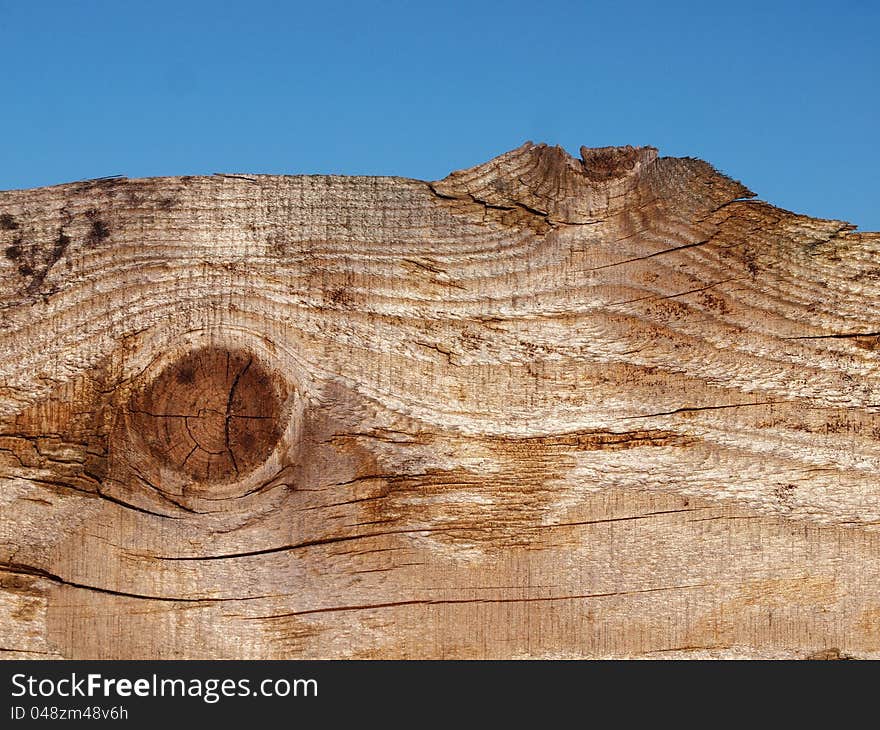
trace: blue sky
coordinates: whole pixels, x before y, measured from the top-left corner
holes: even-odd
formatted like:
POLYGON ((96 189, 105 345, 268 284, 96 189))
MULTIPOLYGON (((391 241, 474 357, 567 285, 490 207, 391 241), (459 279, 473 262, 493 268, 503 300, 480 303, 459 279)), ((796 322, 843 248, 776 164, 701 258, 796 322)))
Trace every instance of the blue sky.
POLYGON ((115 174, 133 177, 214 172, 388 174, 431 179, 486 160, 529 139, 561 145, 575 154, 580 145, 653 144, 665 155, 703 157, 776 205, 815 216, 848 220, 864 230, 880 230, 880 3, 876 2, 524 2, 265 2, 124 2, 0 0, 0 189, 22 188, 115 174))

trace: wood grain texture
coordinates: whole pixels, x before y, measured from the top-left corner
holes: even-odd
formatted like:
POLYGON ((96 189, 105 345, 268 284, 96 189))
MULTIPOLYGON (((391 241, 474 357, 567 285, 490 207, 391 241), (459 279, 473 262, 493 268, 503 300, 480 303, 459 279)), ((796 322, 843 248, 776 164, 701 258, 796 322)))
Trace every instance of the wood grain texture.
POLYGON ((530 144, 433 183, 400 178, 229 176, 100 180, 0 194, 0 518, 0 657, 88 658, 880 657, 880 235, 779 210, 699 160, 658 157, 654 148, 583 149, 578 161, 559 148, 530 144))

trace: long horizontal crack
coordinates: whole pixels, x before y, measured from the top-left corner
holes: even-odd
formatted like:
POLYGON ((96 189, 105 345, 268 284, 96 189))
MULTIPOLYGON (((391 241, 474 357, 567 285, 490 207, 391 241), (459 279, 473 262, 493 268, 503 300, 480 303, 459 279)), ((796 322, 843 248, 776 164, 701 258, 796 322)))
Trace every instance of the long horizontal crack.
POLYGON ((0 646, 0 652, 18 653, 25 654, 34 654, 52 656, 57 656, 57 654, 53 652, 40 651, 31 649, 19 649, 0 646))
POLYGON ((555 523, 541 526, 549 529, 561 527, 584 526, 638 520, 667 515, 699 511, 699 510, 712 509, 708 507, 700 507, 696 508, 688 508, 656 511, 638 515, 582 521, 563 523, 555 523))
POLYGON ((112 496, 98 489, 94 491, 79 488, 64 482, 49 480, 36 477, 22 477, 33 483, 52 488, 73 491, 85 495, 102 499, 121 507, 145 514, 167 519, 180 519, 180 517, 154 511, 141 507, 135 505, 112 496))
POLYGON ((197 598, 167 597, 121 591, 70 581, 43 569, 16 563, 0 563, 0 572, 31 576, 48 580, 57 584, 98 593, 128 598, 179 603, 194 603, 198 604, 231 601, 254 600, 265 597, 231 598, 197 598))
POLYGON ((700 241, 673 247, 642 256, 635 257, 612 263, 606 264, 588 269, 585 271, 596 271, 625 264, 652 258, 670 253, 700 246, 710 242, 711 238, 700 241))
MULTIPOLYGON (((398 534, 420 534, 428 532, 446 532, 452 530, 458 531, 478 528, 463 526, 451 526, 441 529, 434 528, 422 529, 408 529, 392 530, 346 536, 342 536, 320 539, 256 550, 216 555, 188 556, 150 556, 157 560, 177 562, 195 562, 245 558, 292 551, 305 548, 348 542, 356 540, 398 534)), ((639 515, 616 518, 611 518, 580 522, 550 524, 541 526, 546 529, 642 519, 663 515, 696 511, 704 508, 691 508, 672 510, 658 511, 639 515)))
POLYGON ((469 529, 465 527, 457 528, 449 528, 444 530, 430 529, 406 529, 385 531, 355 535, 334 537, 305 541, 298 543, 236 553, 227 553, 219 555, 170 557, 171 556, 154 556, 153 559, 167 561, 204 561, 230 559, 251 557, 291 551, 306 548, 346 542, 368 538, 396 534, 419 534, 427 532, 435 532, 446 531, 450 529, 469 529))
POLYGON ((383 603, 327 607, 255 617, 245 617, 249 620, 259 620, 280 619, 312 614, 391 608, 406 606, 418 606, 472 604, 478 603, 489 604, 500 604, 567 601, 635 595, 674 590, 681 590, 708 587, 708 584, 688 584, 627 591, 592 593, 561 596, 522 598, 479 598, 457 599, 416 599, 383 603))
POLYGON ((708 410, 715 410, 777 404, 781 401, 762 401, 754 402, 709 406, 683 407, 668 411, 622 417, 617 420, 629 420, 655 417, 675 414, 687 412, 694 412, 708 410))
MULTIPOLYGON (((707 587, 709 584, 685 584, 627 591, 601 592, 560 596, 521 598, 437 599, 416 599, 383 603, 317 608, 256 617, 243 617, 249 620, 260 620, 284 618, 310 614, 386 608, 413 605, 449 605, 474 603, 495 604, 544 602, 552 602, 635 595, 674 590, 682 590, 707 587)), ((97 593, 133 599, 175 603, 200 604, 209 604, 261 600, 284 597, 280 595, 244 597, 206 598, 165 597, 108 589, 67 580, 46 570, 31 566, 13 563, 0 563, 0 572, 43 578, 57 584, 97 593)))
POLYGON ((780 339, 787 340, 823 339, 841 339, 867 337, 880 337, 880 331, 872 331, 874 332, 854 333, 839 333, 823 335, 796 336, 784 337, 780 339))

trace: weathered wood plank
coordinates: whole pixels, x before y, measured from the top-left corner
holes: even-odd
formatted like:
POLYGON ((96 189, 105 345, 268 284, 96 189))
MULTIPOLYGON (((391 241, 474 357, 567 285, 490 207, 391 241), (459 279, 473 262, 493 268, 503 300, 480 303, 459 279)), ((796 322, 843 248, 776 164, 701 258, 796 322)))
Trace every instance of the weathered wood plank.
POLYGON ((653 148, 583 149, 581 161, 554 147, 530 144, 434 183, 398 178, 234 176, 95 181, 0 195, 0 657, 619 657, 623 656, 880 657, 880 480, 880 234, 855 232, 844 222, 813 219, 774 208, 699 160, 658 158, 653 148))

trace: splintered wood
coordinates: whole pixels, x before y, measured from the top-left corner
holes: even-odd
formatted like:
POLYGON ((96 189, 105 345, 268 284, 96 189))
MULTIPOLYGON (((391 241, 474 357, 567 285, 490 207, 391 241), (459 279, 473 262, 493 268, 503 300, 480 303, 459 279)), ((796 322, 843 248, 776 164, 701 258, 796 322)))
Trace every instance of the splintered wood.
POLYGON ((558 148, 530 144, 433 183, 399 178, 232 176, 100 180, 0 194, 0 528, 0 657, 161 658, 880 657, 880 234, 778 210, 697 159, 658 158, 654 148, 583 149, 580 161, 558 148))

